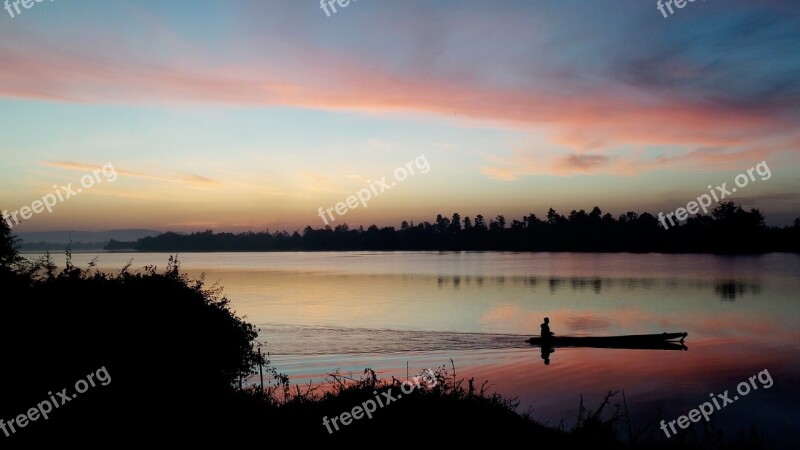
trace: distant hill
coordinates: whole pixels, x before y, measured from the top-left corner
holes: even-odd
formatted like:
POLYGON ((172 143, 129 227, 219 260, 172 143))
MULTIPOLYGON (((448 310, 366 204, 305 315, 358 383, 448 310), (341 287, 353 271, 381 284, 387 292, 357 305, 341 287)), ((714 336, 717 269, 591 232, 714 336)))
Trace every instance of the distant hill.
POLYGON ((135 241, 142 238, 160 235, 161 231, 142 229, 121 229, 96 232, 88 231, 61 230, 44 232, 24 232, 16 233, 17 237, 22 241, 20 251, 43 251, 47 250, 58 251, 64 250, 67 244, 71 241, 73 250, 101 250, 110 240, 123 241, 135 241))

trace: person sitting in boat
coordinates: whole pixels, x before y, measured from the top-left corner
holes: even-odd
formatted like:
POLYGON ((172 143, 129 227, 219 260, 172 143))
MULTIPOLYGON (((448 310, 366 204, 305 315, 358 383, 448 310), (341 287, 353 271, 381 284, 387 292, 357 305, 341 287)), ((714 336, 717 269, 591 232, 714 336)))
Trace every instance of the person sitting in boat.
POLYGON ((544 323, 540 325, 541 329, 541 337, 542 339, 546 339, 550 338, 554 336, 554 333, 550 331, 549 323, 549 319, 550 318, 546 317, 544 319, 544 323))

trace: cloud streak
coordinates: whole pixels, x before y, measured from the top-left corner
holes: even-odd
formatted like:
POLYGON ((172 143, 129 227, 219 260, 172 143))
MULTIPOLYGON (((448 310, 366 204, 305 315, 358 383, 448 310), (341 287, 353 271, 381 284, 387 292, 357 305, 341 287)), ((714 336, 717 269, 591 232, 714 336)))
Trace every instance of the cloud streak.
MULTIPOLYGON (((370 11, 376 17, 399 22, 397 27, 381 27, 386 50, 365 39, 358 47, 334 47, 317 38, 331 32, 321 25, 311 28, 306 39, 295 28, 318 23, 303 16, 299 5, 282 5, 279 11, 296 24, 277 23, 280 33, 257 31, 249 38, 234 31, 228 39, 241 44, 242 50, 229 55, 207 54, 189 43, 197 36, 175 32, 168 21, 147 14, 145 44, 160 44, 147 36, 167 36, 157 56, 145 56, 130 43, 109 43, 87 49, 75 42, 68 46, 45 38, 0 42, 0 98, 101 105, 217 105, 264 108, 287 107, 370 115, 387 114, 440 117, 463 127, 495 127, 525 132, 537 130, 548 137, 541 145, 512 150, 512 156, 491 155, 481 170, 490 177, 511 180, 544 171, 556 175, 604 173, 631 174, 662 168, 694 170, 747 161, 758 155, 796 153, 800 112, 800 31, 798 15, 780 1, 756 6, 736 0, 737 8, 695 13, 714 27, 703 27, 689 18, 666 27, 650 10, 648 18, 661 26, 655 30, 636 7, 614 19, 616 25, 589 39, 583 25, 597 19, 592 14, 544 4, 535 16, 528 5, 506 5, 490 11, 469 4, 454 18, 432 5, 403 17, 383 6, 370 11), (574 19, 561 29, 549 28, 545 19, 567 15, 574 19), (268 59, 252 56, 266 42, 268 59), (532 16, 534 32, 518 18, 532 16), (415 32, 432 40, 432 45, 419 40, 415 32), (656 154, 642 155, 643 148, 657 149, 656 154), (483 41, 470 29, 488 33, 483 41), (491 33, 491 24, 509 33, 491 33), (776 145, 776 138, 792 145, 776 145)), ((175 178, 129 172, 130 177, 213 186, 216 181, 196 174, 178 174, 175 178)), ((264 6, 250 5, 239 11, 244 17, 265 15, 264 6)), ((376 25, 368 21, 354 21, 355 32, 374 32, 376 25)), ((389 144, 374 138, 367 143, 378 149, 392 148, 389 144)), ((349 35, 331 33, 332 42, 347 42, 349 35)))
MULTIPOLYGON (((171 183, 183 183, 199 187, 211 187, 219 184, 217 181, 200 175, 188 173, 176 173, 174 177, 161 176, 115 168, 116 173, 124 177, 134 178, 171 183)), ((98 169, 100 166, 70 161, 45 161, 41 163, 44 166, 84 172, 91 172, 98 169)))

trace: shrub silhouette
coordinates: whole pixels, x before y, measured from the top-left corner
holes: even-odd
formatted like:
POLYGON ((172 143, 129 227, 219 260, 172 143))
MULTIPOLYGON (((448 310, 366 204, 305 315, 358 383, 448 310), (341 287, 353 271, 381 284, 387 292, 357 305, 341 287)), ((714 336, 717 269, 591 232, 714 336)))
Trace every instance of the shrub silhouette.
POLYGON ((156 432, 176 436, 208 426, 207 431, 231 432, 239 420, 241 394, 235 390, 239 378, 252 373, 264 359, 253 350, 257 333, 255 327, 235 315, 219 289, 204 287, 202 280, 190 281, 180 274, 178 261, 172 257, 163 273, 151 266, 135 274, 126 268, 112 275, 73 266, 67 253, 67 267, 57 272, 48 256, 34 264, 16 263, 4 266, 0 281, 5 290, 0 307, 0 340, 4 345, 0 393, 0 418, 11 419, 65 388, 73 394, 76 381, 104 366, 112 381, 106 386, 95 386, 52 413, 46 424, 32 422, 6 439, 34 442, 56 436, 97 441, 110 437, 151 435, 156 432))

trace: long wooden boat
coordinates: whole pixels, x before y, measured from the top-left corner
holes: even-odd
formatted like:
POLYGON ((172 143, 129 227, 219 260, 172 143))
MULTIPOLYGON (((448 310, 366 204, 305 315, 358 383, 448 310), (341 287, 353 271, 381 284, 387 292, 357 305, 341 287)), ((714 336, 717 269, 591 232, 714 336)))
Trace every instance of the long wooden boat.
POLYGON ((549 338, 533 337, 528 340, 531 345, 555 347, 588 347, 607 348, 678 349, 686 348, 682 345, 688 333, 682 332, 680 333, 669 333, 638 335, 608 336, 599 337, 595 336, 553 336, 549 338))

